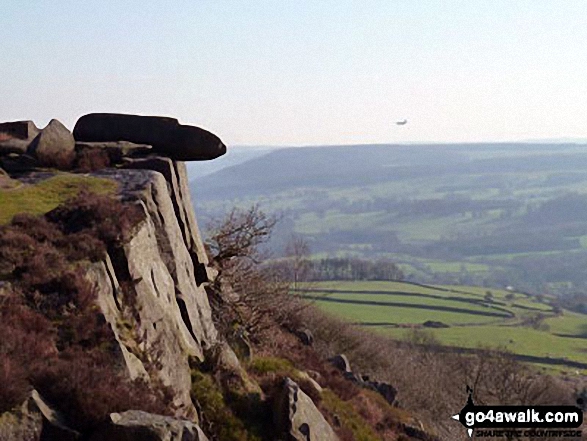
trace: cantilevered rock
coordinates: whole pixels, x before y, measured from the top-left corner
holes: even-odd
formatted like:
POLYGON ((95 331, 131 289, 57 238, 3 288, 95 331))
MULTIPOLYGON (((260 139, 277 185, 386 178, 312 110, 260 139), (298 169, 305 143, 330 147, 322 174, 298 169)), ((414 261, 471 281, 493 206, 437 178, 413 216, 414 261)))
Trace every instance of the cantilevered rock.
POLYGON ((76 141, 91 142, 126 141, 134 143, 151 145, 154 153, 165 156, 175 160, 188 161, 212 160, 226 153, 226 147, 218 137, 211 133, 198 127, 180 124, 176 119, 167 117, 101 113, 94 113, 83 116, 77 121, 73 133, 76 141))

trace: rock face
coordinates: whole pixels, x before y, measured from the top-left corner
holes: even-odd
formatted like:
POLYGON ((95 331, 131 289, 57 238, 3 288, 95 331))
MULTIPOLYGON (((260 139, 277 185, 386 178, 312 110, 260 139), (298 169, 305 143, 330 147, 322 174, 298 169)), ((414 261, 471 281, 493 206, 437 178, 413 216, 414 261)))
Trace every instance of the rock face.
POLYGON ((321 414, 312 401, 299 387, 295 382, 286 377, 283 387, 282 393, 276 403, 275 415, 276 419, 275 423, 287 440, 304 441, 333 441, 338 439, 334 431, 321 414))
POLYGON ((163 157, 152 157, 129 160, 124 168, 153 170, 162 174, 166 180, 171 194, 171 199, 177 220, 179 224, 183 238, 191 257, 198 286, 214 278, 216 273, 208 266, 208 258, 201 239, 198 226, 194 212, 189 189, 187 172, 185 163, 176 161, 163 157))
POLYGON ((71 133, 62 123, 54 118, 36 137, 28 147, 28 153, 34 156, 45 166, 54 167, 68 170, 71 166, 75 157, 75 140, 71 133))
POLYGON ((126 141, 118 141, 114 142, 76 142, 75 147, 76 153, 80 154, 89 151, 102 151, 106 153, 111 163, 118 163, 122 162, 124 158, 137 156, 143 154, 149 154, 152 150, 152 146, 144 144, 137 144, 126 141))
POLYGON ((112 441, 208 441, 208 439, 197 425, 189 421, 183 420, 179 420, 171 418, 139 411, 128 411, 123 413, 114 413, 110 415, 110 422, 91 436, 89 441, 101 441, 105 440, 112 441))
MULTIPOLYGON (((52 170, 38 170, 38 166, 82 170, 81 161, 107 154, 111 167, 100 165, 89 176, 111 179, 118 184, 117 198, 140 209, 143 215, 142 220, 125 234, 126 243, 110 243, 102 261, 84 264, 86 278, 94 285, 98 305, 118 344, 118 366, 125 366, 128 378, 145 380, 161 391, 164 385, 168 408, 174 418, 134 410, 110 414, 109 420, 92 433, 77 433, 64 423, 70 415, 61 416, 35 392, 20 408, 0 415, 0 440, 121 441, 203 441, 207 439, 198 426, 199 397, 192 394, 192 369, 211 369, 224 392, 230 391, 230 398, 257 405, 263 397, 263 390, 241 365, 237 354, 250 360, 252 351, 245 334, 239 334, 227 343, 215 328, 206 289, 216 276, 216 271, 210 268, 193 209, 185 164, 176 160, 195 160, 212 159, 223 154, 226 148, 216 136, 196 127, 180 125, 175 119, 111 114, 91 114, 81 118, 75 126, 76 139, 58 120, 53 120, 41 132, 29 121, 0 124, 0 164, 9 173, 0 172, 0 186, 11 186, 13 180, 27 183, 35 173, 47 177, 56 173, 52 170)), ((275 399, 275 419, 286 439, 332 441, 338 437, 311 400, 292 380, 287 378, 282 390, 275 399)), ((300 374, 299 381, 310 394, 321 394, 321 388, 310 376, 300 374)), ((312 334, 306 330, 300 338, 307 344, 312 344, 312 334)))
POLYGON ((77 141, 94 142, 117 141, 128 141, 139 144, 147 144, 152 146, 155 153, 166 156, 174 160, 191 161, 208 160, 216 158, 226 153, 226 147, 218 137, 207 131, 194 126, 182 125, 175 119, 166 117, 100 113, 84 115, 77 122, 74 129, 74 136, 77 141))
POLYGON ((190 396, 191 384, 189 358, 203 359, 205 350, 216 342, 217 336, 204 286, 196 283, 193 260, 184 237, 175 206, 180 204, 172 187, 161 173, 150 170, 136 170, 106 170, 95 175, 116 179, 121 187, 121 192, 128 201, 138 203, 145 213, 145 220, 137 229, 128 243, 114 255, 109 255, 105 261, 92 267, 87 276, 96 284, 101 309, 112 328, 120 345, 131 378, 145 377, 149 366, 160 366, 156 371, 156 379, 172 389, 178 416, 186 418, 198 418, 190 396), (132 309, 124 295, 133 297, 132 309))

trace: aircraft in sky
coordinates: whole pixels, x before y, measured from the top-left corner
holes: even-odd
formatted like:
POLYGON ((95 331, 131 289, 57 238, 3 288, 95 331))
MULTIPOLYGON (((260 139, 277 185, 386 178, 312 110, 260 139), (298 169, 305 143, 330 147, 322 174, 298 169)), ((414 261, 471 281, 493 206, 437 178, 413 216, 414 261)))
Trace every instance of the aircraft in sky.
POLYGON ((402 120, 404 121, 398 121, 397 120, 396 125, 401 125, 399 126, 407 124, 408 120, 407 122, 407 119, 402 120))

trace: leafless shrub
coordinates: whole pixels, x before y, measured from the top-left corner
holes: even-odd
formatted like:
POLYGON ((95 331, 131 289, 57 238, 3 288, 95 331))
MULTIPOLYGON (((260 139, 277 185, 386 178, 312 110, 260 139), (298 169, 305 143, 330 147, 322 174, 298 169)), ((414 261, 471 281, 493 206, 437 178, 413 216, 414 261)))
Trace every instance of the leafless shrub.
POLYGON ((257 205, 246 210, 234 209, 224 218, 216 221, 209 226, 210 236, 206 242, 212 264, 218 269, 219 273, 212 291, 211 302, 216 312, 215 316, 217 324, 223 332, 229 333, 236 329, 243 329, 254 339, 264 329, 274 324, 285 325, 294 315, 296 308, 305 307, 298 298, 289 294, 290 285, 280 272, 261 266, 264 256, 260 247, 269 240, 276 218, 267 215, 260 210, 257 205))

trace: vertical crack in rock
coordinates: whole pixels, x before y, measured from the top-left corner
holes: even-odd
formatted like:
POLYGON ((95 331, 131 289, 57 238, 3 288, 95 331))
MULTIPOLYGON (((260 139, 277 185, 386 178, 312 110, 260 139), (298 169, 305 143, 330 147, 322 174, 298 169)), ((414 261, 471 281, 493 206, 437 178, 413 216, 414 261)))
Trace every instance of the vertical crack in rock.
POLYGON ((199 344, 204 348, 209 346, 216 340, 216 331, 211 320, 211 312, 206 292, 202 283, 208 281, 208 273, 206 269, 207 260, 197 227, 190 198, 185 202, 181 193, 189 195, 185 165, 166 158, 155 157, 131 161, 126 168, 154 171, 153 175, 164 177, 165 186, 161 185, 159 178, 149 180, 150 193, 147 198, 143 197, 148 212, 155 223, 155 229, 160 252, 176 284, 176 294, 178 305, 182 301, 188 313, 183 315, 190 320, 184 320, 186 326, 199 344))
POLYGON ((211 278, 207 271, 208 259, 200 235, 196 219, 189 189, 187 173, 185 163, 174 161, 173 165, 178 185, 178 193, 177 197, 181 204, 181 209, 178 208, 180 212, 178 217, 181 221, 183 225, 182 229, 185 241, 192 258, 197 285, 208 282, 211 278))

